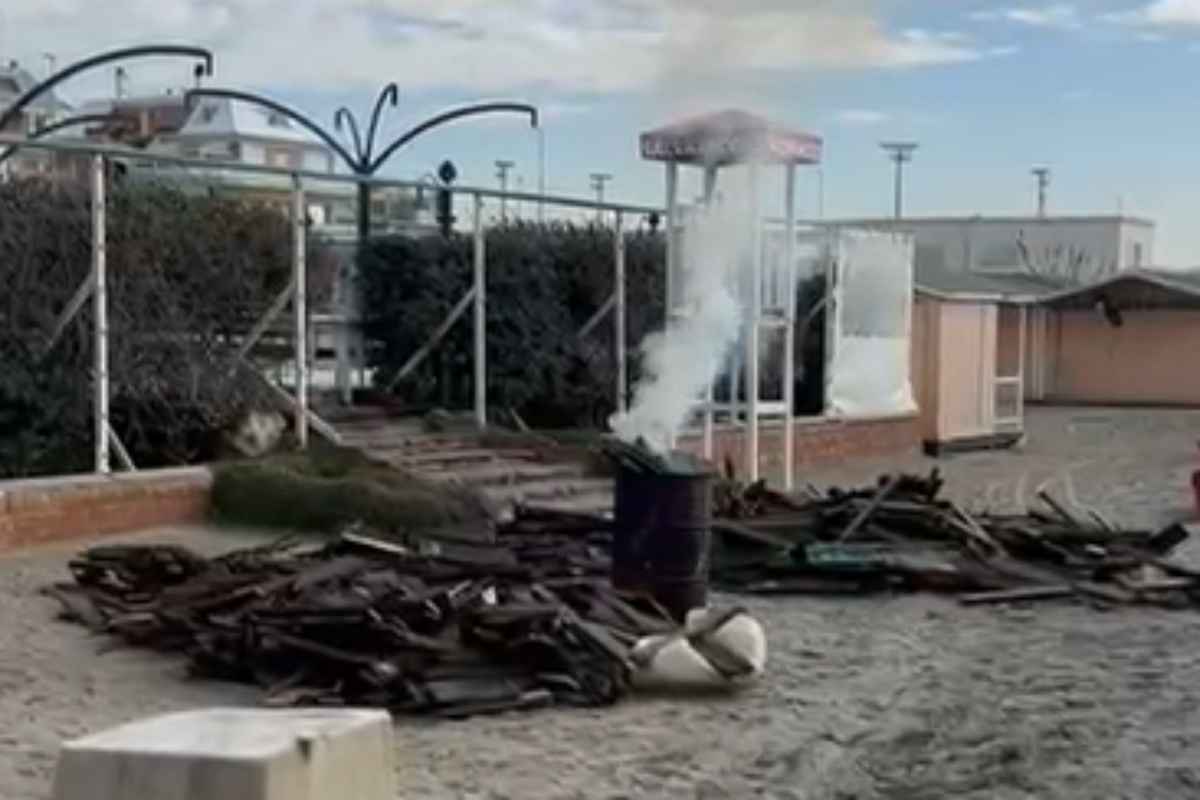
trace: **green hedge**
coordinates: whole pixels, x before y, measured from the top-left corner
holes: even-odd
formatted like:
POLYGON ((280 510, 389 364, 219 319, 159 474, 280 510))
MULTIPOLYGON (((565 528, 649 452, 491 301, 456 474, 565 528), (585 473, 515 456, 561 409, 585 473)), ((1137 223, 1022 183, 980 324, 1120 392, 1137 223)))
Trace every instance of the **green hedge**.
MULTIPOLYGON (((278 210, 229 198, 188 193, 166 185, 113 186, 107 211, 107 245, 112 423, 140 467, 209 460, 216 453, 220 434, 249 405, 264 402, 255 379, 232 368, 233 334, 244 333, 286 284, 291 272, 291 224, 278 210)), ((46 349, 59 314, 91 268, 90 199, 83 187, 32 180, 0 184, 0 409, 0 478, 88 470, 92 460, 92 313, 89 301, 51 350, 46 349)), ((328 276, 313 274, 316 295, 328 292, 328 276)))
MULTIPOLYGON (((612 412, 615 404, 616 367, 611 315, 582 340, 577 333, 613 291, 613 230, 591 225, 513 223, 492 229, 487 234, 488 401, 496 410, 515 409, 531 426, 552 428, 600 426, 612 412)), ((390 237, 375 239, 360 253, 370 365, 377 368, 378 381, 385 384, 430 335, 472 284, 472 245, 470 237, 458 234, 420 238, 390 237)), ((395 389, 399 395, 414 406, 470 407, 472 400, 472 329, 470 311, 454 327, 431 357, 395 389)), ((661 326, 664 316, 665 247, 662 236, 646 231, 626 234, 627 322, 631 380, 638 376, 637 346, 647 332, 661 326)))

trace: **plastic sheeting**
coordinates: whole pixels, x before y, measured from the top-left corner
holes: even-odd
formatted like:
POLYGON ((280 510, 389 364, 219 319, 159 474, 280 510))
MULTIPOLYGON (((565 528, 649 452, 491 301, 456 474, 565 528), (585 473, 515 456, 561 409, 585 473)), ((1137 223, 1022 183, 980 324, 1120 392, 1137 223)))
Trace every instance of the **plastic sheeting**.
POLYGON ((835 233, 831 244, 832 266, 831 287, 833 313, 829 319, 831 348, 827 382, 828 409, 833 415, 847 417, 882 416, 914 412, 916 408, 910 377, 910 343, 914 246, 911 236, 885 232, 840 230, 835 233))

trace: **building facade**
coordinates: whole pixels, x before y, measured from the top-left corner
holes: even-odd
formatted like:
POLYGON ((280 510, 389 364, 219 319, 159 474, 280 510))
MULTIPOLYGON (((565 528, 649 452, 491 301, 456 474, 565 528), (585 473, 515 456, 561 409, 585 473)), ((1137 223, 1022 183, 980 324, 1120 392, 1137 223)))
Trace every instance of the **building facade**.
POLYGON ((958 217, 838 220, 828 224, 910 233, 915 239, 917 264, 922 267, 959 272, 1032 274, 1066 283, 1086 283, 1127 270, 1154 265, 1155 224, 1149 220, 1124 216, 993 217, 958 217))
MULTIPOLYGON (((70 111, 70 107, 52 89, 34 99, 15 119, 8 123, 0 133, 10 136, 30 136, 59 120, 70 111)), ((0 163, 0 179, 51 175, 55 169, 55 158, 45 150, 21 149, 0 163)), ((0 66, 0 113, 4 112, 22 95, 37 84, 36 78, 15 60, 0 66)))

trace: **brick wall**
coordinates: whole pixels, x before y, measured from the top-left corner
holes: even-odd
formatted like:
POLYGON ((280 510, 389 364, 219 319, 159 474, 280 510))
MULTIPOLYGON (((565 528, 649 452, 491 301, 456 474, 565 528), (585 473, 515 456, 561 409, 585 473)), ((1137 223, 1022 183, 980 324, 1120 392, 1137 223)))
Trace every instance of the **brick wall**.
MULTIPOLYGON (((920 420, 916 414, 875 419, 845 420, 818 418, 804 418, 796 420, 793 426, 795 464, 797 468, 835 464, 853 458, 911 454, 921 446, 920 420)), ((759 452, 760 474, 766 478, 783 475, 783 425, 773 423, 760 426, 759 452)), ((727 454, 740 474, 744 469, 745 437, 742 427, 720 426, 714 432, 714 462, 722 467, 727 454)), ((703 434, 690 434, 679 439, 679 448, 699 455, 703 453, 703 434)))
POLYGON ((62 540, 131 531, 158 526, 201 521, 208 516, 212 478, 208 469, 202 467, 146 471, 108 476, 84 475, 0 482, 0 551, 62 540))

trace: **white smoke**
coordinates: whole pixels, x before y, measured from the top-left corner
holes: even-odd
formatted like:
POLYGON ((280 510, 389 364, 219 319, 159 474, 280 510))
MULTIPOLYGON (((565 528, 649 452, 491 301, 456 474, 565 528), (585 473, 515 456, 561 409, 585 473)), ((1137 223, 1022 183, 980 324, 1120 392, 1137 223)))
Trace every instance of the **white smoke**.
POLYGON ((747 210, 755 207, 750 194, 748 169, 721 169, 719 189, 722 199, 706 208, 697 206, 687 219, 683 234, 682 288, 678 295, 686 312, 680 318, 669 320, 665 329, 646 338, 641 348, 643 355, 643 376, 635 387, 633 403, 627 413, 610 418, 610 426, 619 438, 632 442, 640 438, 659 452, 667 451, 723 365, 731 347, 737 342, 744 317, 740 291, 753 253, 754 223, 747 210))

